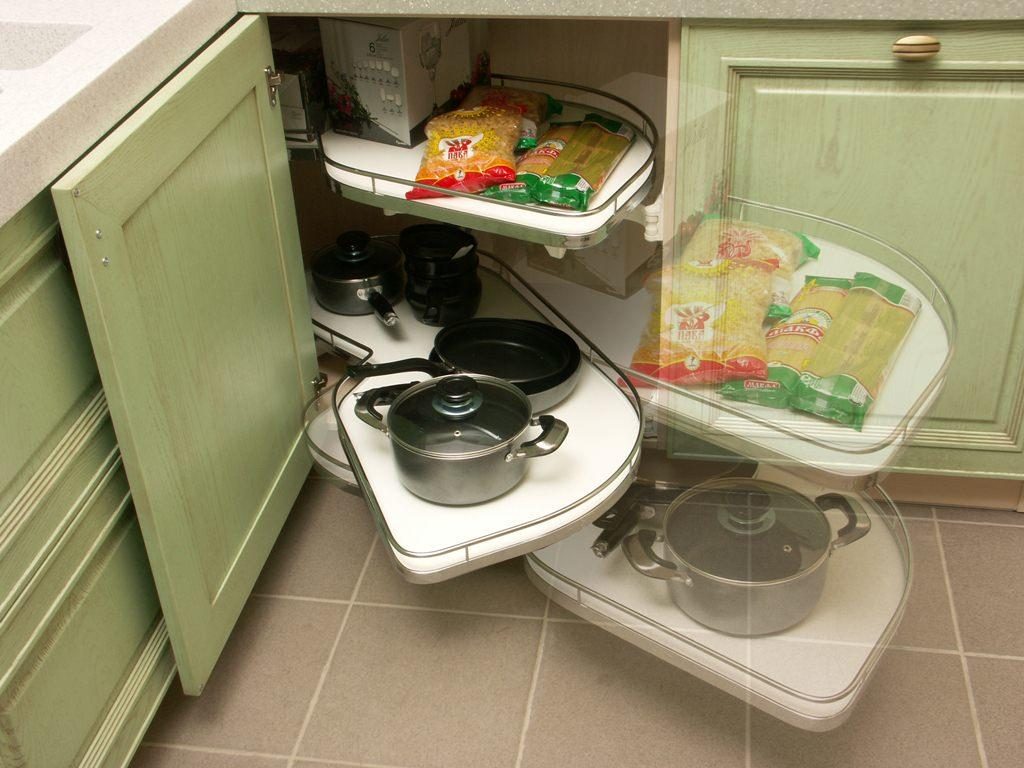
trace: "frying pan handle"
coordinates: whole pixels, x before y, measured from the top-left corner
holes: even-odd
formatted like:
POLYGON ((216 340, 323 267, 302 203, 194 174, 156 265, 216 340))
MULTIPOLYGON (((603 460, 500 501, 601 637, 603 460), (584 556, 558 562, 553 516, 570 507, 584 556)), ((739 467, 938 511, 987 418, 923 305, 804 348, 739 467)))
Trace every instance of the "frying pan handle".
POLYGON ((525 458, 534 458, 552 453, 559 448, 567 437, 569 429, 566 423, 549 415, 534 416, 531 420, 531 426, 542 426, 542 433, 536 438, 521 445, 518 450, 509 453, 506 457, 506 461, 525 458))
POLYGON ((870 519, 863 511, 857 512, 843 495, 835 493, 830 493, 818 497, 814 502, 823 512, 833 508, 839 508, 847 518, 847 523, 839 531, 836 538, 832 543, 831 547, 833 551, 848 545, 863 537, 870 531, 871 525, 870 519))
POLYGON ((367 390, 356 395, 357 401, 355 407, 355 413, 360 420, 387 435, 389 431, 384 423, 383 415, 377 410, 376 405, 389 405, 395 400, 397 396, 417 382, 393 385, 367 390))
POLYGON ((366 363, 350 366, 346 369, 348 376, 359 379, 374 376, 417 371, 423 372, 435 377, 449 374, 454 372, 454 368, 423 358, 410 358, 403 360, 376 364, 366 363))
POLYGON ((623 539, 621 547, 627 560, 634 569, 642 575, 663 580, 682 580, 688 586, 692 585, 692 579, 674 564, 656 554, 653 547, 657 537, 656 531, 649 529, 642 529, 628 535, 623 539))
POLYGON ((366 298, 368 302, 381 322, 387 327, 391 327, 399 323, 399 318, 392 305, 383 294, 378 291, 371 291, 366 298))

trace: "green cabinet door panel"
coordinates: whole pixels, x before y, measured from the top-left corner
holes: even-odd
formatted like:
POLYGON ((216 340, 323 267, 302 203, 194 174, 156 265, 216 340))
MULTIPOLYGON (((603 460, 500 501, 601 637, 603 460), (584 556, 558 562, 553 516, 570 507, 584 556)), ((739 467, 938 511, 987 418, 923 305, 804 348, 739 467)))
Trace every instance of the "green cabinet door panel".
POLYGON ((889 51, 894 40, 921 28, 846 27, 833 29, 770 27, 695 27, 684 31, 678 222, 687 220, 721 189, 730 194, 808 212, 850 224, 898 245, 923 263, 949 293, 958 317, 957 350, 943 393, 896 469, 1024 479, 1024 215, 1024 28, 959 27, 930 29, 943 45, 940 56, 925 62, 898 62, 889 51))
POLYGON ((153 96, 55 185, 53 192, 174 651, 185 692, 200 693, 280 529, 311 463, 300 441, 302 403, 311 394, 316 365, 286 153, 279 114, 271 105, 263 69, 272 61, 265 20, 244 16, 153 96))

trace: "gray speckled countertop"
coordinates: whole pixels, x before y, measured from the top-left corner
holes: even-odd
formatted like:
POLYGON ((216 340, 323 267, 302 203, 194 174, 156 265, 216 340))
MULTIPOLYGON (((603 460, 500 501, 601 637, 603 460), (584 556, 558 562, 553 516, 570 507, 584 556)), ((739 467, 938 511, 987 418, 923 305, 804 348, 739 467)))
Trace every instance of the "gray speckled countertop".
POLYGON ((578 5, 562 0, 456 0, 347 0, 238 0, 239 9, 248 12, 302 14, 394 15, 398 14, 507 17, 630 17, 641 18, 841 20, 995 20, 1024 18, 1024 0, 586 0, 578 5))
POLYGON ((237 13, 234 0, 35 0, 0 0, 0 226, 47 186, 237 13))
POLYGON ((631 17, 636 18, 863 20, 872 19, 950 20, 963 19, 989 20, 1024 19, 1024 0, 659 0, 590 0, 581 8, 557 0, 387 0, 204 0, 0 0, 0 226, 45 188, 234 16, 237 11, 288 14, 388 15, 547 16, 631 17))

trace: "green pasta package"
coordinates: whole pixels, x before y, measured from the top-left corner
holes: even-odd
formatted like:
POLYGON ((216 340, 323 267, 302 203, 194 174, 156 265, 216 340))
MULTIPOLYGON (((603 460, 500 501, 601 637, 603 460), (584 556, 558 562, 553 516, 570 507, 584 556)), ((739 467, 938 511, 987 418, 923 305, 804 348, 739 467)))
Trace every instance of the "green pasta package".
POLYGON ((551 164, 544 176, 540 177, 532 194, 538 202, 582 211, 587 209, 592 196, 599 190, 633 141, 633 131, 624 123, 592 113, 587 114, 555 161, 551 164))
POLYGON ((499 184, 484 191, 481 196, 523 204, 529 204, 536 201, 535 192, 541 179, 561 154, 574 134, 578 124, 572 123, 565 123, 552 126, 544 133, 536 147, 525 153, 518 161, 516 167, 516 181, 499 184))
POLYGON ((852 284, 851 279, 807 276, 804 285, 791 302, 792 314, 776 323, 766 334, 767 360, 767 376, 764 380, 750 379, 728 382, 722 385, 720 392, 725 398, 777 408, 787 408, 799 384, 801 374, 814 352, 825 337, 847 296, 852 284))
POLYGON ((857 273, 850 290, 822 343, 818 345, 802 373, 791 403, 792 407, 860 430, 869 411, 876 400, 895 359, 920 309, 920 300, 904 288, 869 273, 857 273))

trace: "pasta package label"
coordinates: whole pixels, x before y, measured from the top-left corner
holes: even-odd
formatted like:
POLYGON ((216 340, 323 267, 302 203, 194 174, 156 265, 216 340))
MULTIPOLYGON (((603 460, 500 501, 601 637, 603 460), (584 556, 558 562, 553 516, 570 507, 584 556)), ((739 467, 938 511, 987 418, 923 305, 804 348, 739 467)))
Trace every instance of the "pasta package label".
POLYGON ((900 286, 888 282, 869 273, 856 273, 850 292, 825 339, 816 349, 800 375, 791 404, 796 408, 860 430, 920 309, 920 300, 900 286))
POLYGON ((503 183, 485 190, 483 195, 490 198, 525 204, 535 203, 535 192, 541 179, 550 167, 560 155, 575 132, 577 123, 566 123, 551 127, 545 132, 538 145, 521 157, 516 166, 516 181, 511 183, 503 183))
POLYGON ((800 382, 801 373, 817 346, 825 337, 852 284, 850 279, 808 276, 805 280, 805 284, 792 301, 793 312, 788 318, 778 321, 766 334, 768 367, 766 380, 751 380, 728 382, 721 387, 721 394, 728 399, 749 402, 776 408, 787 408, 800 382))
POLYGON ((771 267, 765 263, 716 258, 709 263, 685 262, 678 267, 665 269, 648 289, 660 287, 665 309, 652 317, 630 366, 638 373, 682 386, 720 382, 738 378, 747 379, 764 378, 766 374, 766 348, 761 326, 770 296, 771 267))
POLYGON ((515 181, 514 148, 517 140, 521 118, 518 113, 496 108, 483 106, 446 113, 431 119, 427 125, 424 155, 416 178, 417 182, 435 187, 437 191, 415 188, 406 193, 407 200, 443 196, 445 188, 473 194, 495 185, 515 181))

